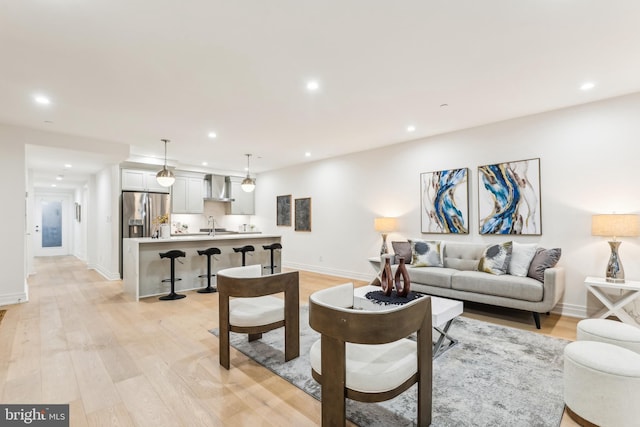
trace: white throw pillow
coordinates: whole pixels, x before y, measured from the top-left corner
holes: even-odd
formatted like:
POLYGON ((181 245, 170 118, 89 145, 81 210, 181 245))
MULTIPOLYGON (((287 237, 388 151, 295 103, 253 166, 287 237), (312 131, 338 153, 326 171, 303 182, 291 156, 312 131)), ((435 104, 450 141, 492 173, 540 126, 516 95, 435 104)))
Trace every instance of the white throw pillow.
POLYGON ((412 261, 411 263, 413 267, 442 267, 443 265, 441 247, 441 241, 427 241, 420 239, 411 239, 412 261))
POLYGON ((527 276, 530 264, 536 254, 537 244, 523 244, 513 241, 512 253, 508 270, 508 274, 523 277, 527 276))

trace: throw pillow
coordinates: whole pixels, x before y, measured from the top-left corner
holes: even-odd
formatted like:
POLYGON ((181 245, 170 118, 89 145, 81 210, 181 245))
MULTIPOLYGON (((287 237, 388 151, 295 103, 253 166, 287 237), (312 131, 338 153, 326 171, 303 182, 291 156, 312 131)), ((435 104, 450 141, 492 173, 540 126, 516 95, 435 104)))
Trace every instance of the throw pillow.
POLYGON ((538 248, 534 257, 529 267, 528 276, 544 283, 544 271, 548 268, 555 267, 561 256, 561 248, 556 248, 550 249, 538 248))
POLYGON ((443 266, 441 250, 441 242, 437 241, 427 241, 416 239, 411 241, 412 257, 412 261, 411 263, 413 267, 441 267, 443 266))
POLYGON ((398 241, 393 241, 391 242, 395 257, 395 264, 399 263, 399 257, 404 257, 406 263, 411 265, 412 259, 412 252, 411 243, 407 241, 408 242, 398 241))
POLYGON ((537 248, 537 244, 523 244, 513 241, 512 252, 508 270, 508 274, 523 277, 527 276, 531 262, 535 255, 537 248))
POLYGON ((512 250, 512 242, 510 241, 499 244, 488 246, 485 250, 478 264, 478 270, 495 275, 502 275, 506 274, 510 261, 512 250))

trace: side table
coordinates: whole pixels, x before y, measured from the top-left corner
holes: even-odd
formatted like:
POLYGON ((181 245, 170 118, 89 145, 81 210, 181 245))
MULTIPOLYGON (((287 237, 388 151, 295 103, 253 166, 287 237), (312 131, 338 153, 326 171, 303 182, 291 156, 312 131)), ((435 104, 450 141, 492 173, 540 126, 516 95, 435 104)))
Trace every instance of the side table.
POLYGON ((625 306, 640 297, 640 282, 627 280, 625 283, 616 283, 608 282, 603 278, 591 277, 587 277, 584 282, 586 288, 606 306, 592 317, 605 318, 611 315, 614 315, 623 322, 640 328, 640 326, 633 317, 630 316, 624 309, 625 306), (620 290, 621 295, 617 297, 604 293, 604 289, 620 290))

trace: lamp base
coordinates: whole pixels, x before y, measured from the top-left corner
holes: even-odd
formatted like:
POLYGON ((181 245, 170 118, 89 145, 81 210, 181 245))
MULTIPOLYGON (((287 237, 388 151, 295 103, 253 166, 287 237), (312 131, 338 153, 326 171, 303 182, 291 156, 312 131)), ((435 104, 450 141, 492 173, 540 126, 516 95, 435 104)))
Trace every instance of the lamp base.
POLYGON ((380 255, 383 255, 388 254, 388 249, 386 241, 387 235, 386 233, 381 233, 382 237, 382 247, 381 245, 380 255))
POLYGON ((609 241, 611 252, 606 271, 606 281, 612 283, 625 283, 625 276, 624 271, 618 252, 618 248, 621 242, 617 241, 609 241))

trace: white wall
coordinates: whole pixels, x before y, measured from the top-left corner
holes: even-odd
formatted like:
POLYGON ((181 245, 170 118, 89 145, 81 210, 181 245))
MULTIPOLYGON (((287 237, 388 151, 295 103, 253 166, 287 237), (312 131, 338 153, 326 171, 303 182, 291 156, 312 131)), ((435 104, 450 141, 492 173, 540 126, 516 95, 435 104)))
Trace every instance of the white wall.
MULTIPOLYGON (((287 266, 358 278, 371 278, 374 273, 366 260, 379 252, 380 237, 373 229, 373 218, 380 216, 399 216, 398 231, 389 235, 389 241, 416 237, 490 243, 513 239, 522 242, 535 242, 544 247, 561 247, 563 252, 560 264, 566 268, 567 289, 563 300, 556 310, 572 315, 583 316, 601 306, 587 295, 583 283, 585 276, 603 276, 610 250, 605 238, 590 236, 591 215, 595 213, 640 213, 640 196, 637 171, 640 135, 640 93, 610 100, 475 128, 369 151, 311 163, 260 175, 256 192, 257 215, 255 221, 261 230, 283 234, 283 260, 287 266), (481 165, 540 157, 541 176, 542 236, 482 236, 478 234, 477 167, 481 165), (420 173, 460 167, 469 167, 469 235, 420 235, 420 173), (275 227, 275 197, 288 194, 312 198, 312 233, 295 232, 292 227, 275 227)), ((623 238, 620 253, 628 279, 640 280, 640 242, 638 238, 623 238)))
POLYGON ((0 182, 3 207, 0 211, 0 224, 2 224, 2 243, 0 247, 0 306, 14 303, 23 302, 28 298, 25 278, 27 266, 26 259, 26 188, 25 155, 24 147, 19 140, 10 139, 4 130, 0 127, 0 144, 1 148, 0 161, 0 182))

